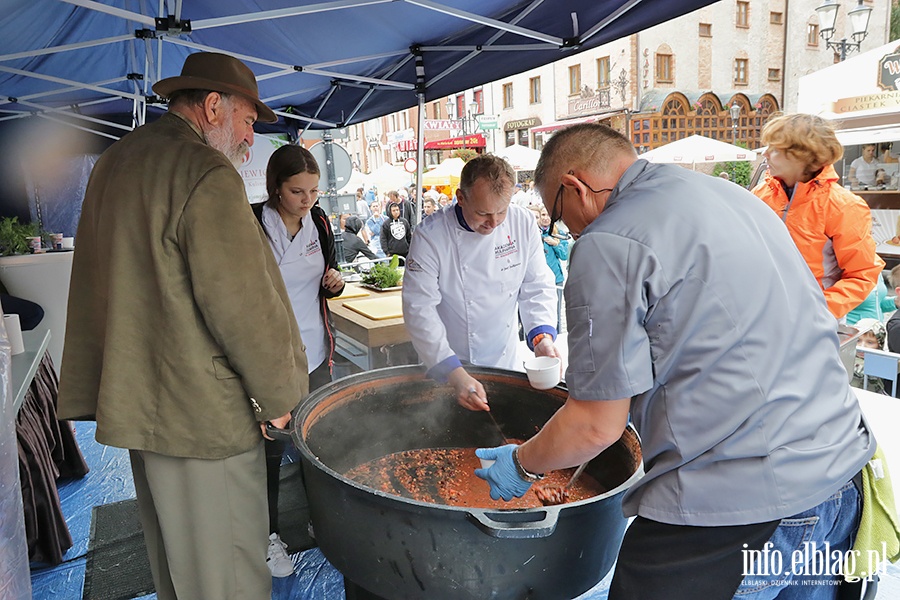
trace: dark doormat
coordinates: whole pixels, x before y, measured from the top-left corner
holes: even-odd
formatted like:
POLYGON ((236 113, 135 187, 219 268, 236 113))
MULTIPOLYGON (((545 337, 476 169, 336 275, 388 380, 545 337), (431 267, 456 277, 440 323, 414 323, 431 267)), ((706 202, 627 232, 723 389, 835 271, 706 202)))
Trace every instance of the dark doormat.
POLYGON ((83 600, 129 600, 153 593, 155 589, 138 514, 138 508, 136 498, 94 507, 92 513, 90 540, 83 591, 83 600))

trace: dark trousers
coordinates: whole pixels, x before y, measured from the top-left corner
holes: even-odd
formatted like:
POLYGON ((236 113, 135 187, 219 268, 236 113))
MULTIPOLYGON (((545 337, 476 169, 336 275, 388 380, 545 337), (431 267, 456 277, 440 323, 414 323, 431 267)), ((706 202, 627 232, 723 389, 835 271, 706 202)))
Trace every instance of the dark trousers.
POLYGON ((648 600, 655 599, 678 600, 730 600, 743 579, 743 549, 760 550, 779 525, 781 520, 751 525, 714 527, 680 526, 661 523, 637 516, 627 530, 618 558, 608 598, 612 600, 648 600))
MULTIPOLYGON (((269 526, 270 533, 278 533, 278 509, 280 474, 281 461, 285 446, 285 442, 274 440, 265 440, 265 445, 269 526)), ((309 388, 311 392, 331 382, 331 374, 327 359, 309 375, 309 388)), ((302 478, 302 468, 299 474, 302 478)))

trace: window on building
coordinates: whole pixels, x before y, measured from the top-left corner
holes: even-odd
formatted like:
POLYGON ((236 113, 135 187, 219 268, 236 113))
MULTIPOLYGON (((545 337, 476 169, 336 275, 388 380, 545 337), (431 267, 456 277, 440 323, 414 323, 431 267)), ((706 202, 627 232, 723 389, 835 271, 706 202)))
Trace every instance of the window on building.
POLYGON ((736 22, 736 26, 744 28, 749 27, 749 1, 737 1, 736 22))
POLYGON ((528 129, 519 129, 518 132, 518 144, 522 146, 528 147, 530 146, 529 141, 529 133, 528 129))
POLYGON ((770 12, 770 23, 779 25, 783 23, 783 13, 779 12, 770 12))
POLYGON ((541 80, 539 76, 538 77, 529 78, 529 100, 531 104, 536 104, 541 103, 541 80))
POLYGON ((508 109, 513 107, 513 85, 510 81, 510 83, 503 84, 502 88, 503 96, 503 108, 508 109))
POLYGON ((476 114, 483 114, 484 112, 483 90, 479 89, 473 92, 473 100, 477 106, 476 110, 476 114))
POLYGON ((573 65, 568 68, 569 84, 569 95, 578 95, 581 90, 581 65, 573 65))
POLYGON ((779 81, 781 78, 781 70, 777 69, 769 68, 768 71, 768 79, 771 81, 779 81))
POLYGON ((466 102, 464 94, 458 94, 455 99, 455 114, 457 119, 461 119, 466 118, 467 113, 467 109, 466 102))
POLYGON ((818 24, 814 23, 809 23, 807 26, 807 45, 813 47, 817 47, 819 42, 819 28, 818 24))
POLYGON ((734 84, 748 84, 748 59, 739 58, 734 60, 734 84))
POLYGON ((671 83, 674 79, 674 57, 670 54, 656 54, 655 58, 656 76, 657 82, 671 83))
POLYGON ((699 37, 712 37, 711 29, 712 25, 709 23, 699 23, 699 37))
POLYGON ((598 88, 607 88, 610 84, 610 59, 608 56, 597 59, 598 84, 598 88))

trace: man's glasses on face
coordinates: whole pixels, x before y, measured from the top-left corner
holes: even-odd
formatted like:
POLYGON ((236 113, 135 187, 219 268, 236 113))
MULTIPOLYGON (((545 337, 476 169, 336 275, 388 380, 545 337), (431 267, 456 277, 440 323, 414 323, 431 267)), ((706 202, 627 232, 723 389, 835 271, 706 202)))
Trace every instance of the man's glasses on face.
MULTIPOLYGON (((557 222, 561 220, 562 216, 562 205, 564 193, 564 184, 561 184, 555 198, 550 214, 550 220, 549 231, 552 232, 557 222)), ((604 188, 597 190, 594 189, 579 177, 575 178, 593 193, 596 194, 613 191, 613 188, 604 188)), ((574 176, 574 172, 569 170, 568 174, 574 176)))

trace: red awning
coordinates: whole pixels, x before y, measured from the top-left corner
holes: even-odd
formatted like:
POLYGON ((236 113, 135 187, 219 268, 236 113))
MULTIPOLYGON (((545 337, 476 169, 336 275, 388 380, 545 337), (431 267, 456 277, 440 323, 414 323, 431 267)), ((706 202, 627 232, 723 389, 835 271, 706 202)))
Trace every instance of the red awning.
POLYGON ((486 145, 486 140, 483 134, 474 134, 463 137, 456 137, 426 142, 425 146, 425 150, 435 150, 456 149, 465 147, 468 148, 484 148, 486 145))

